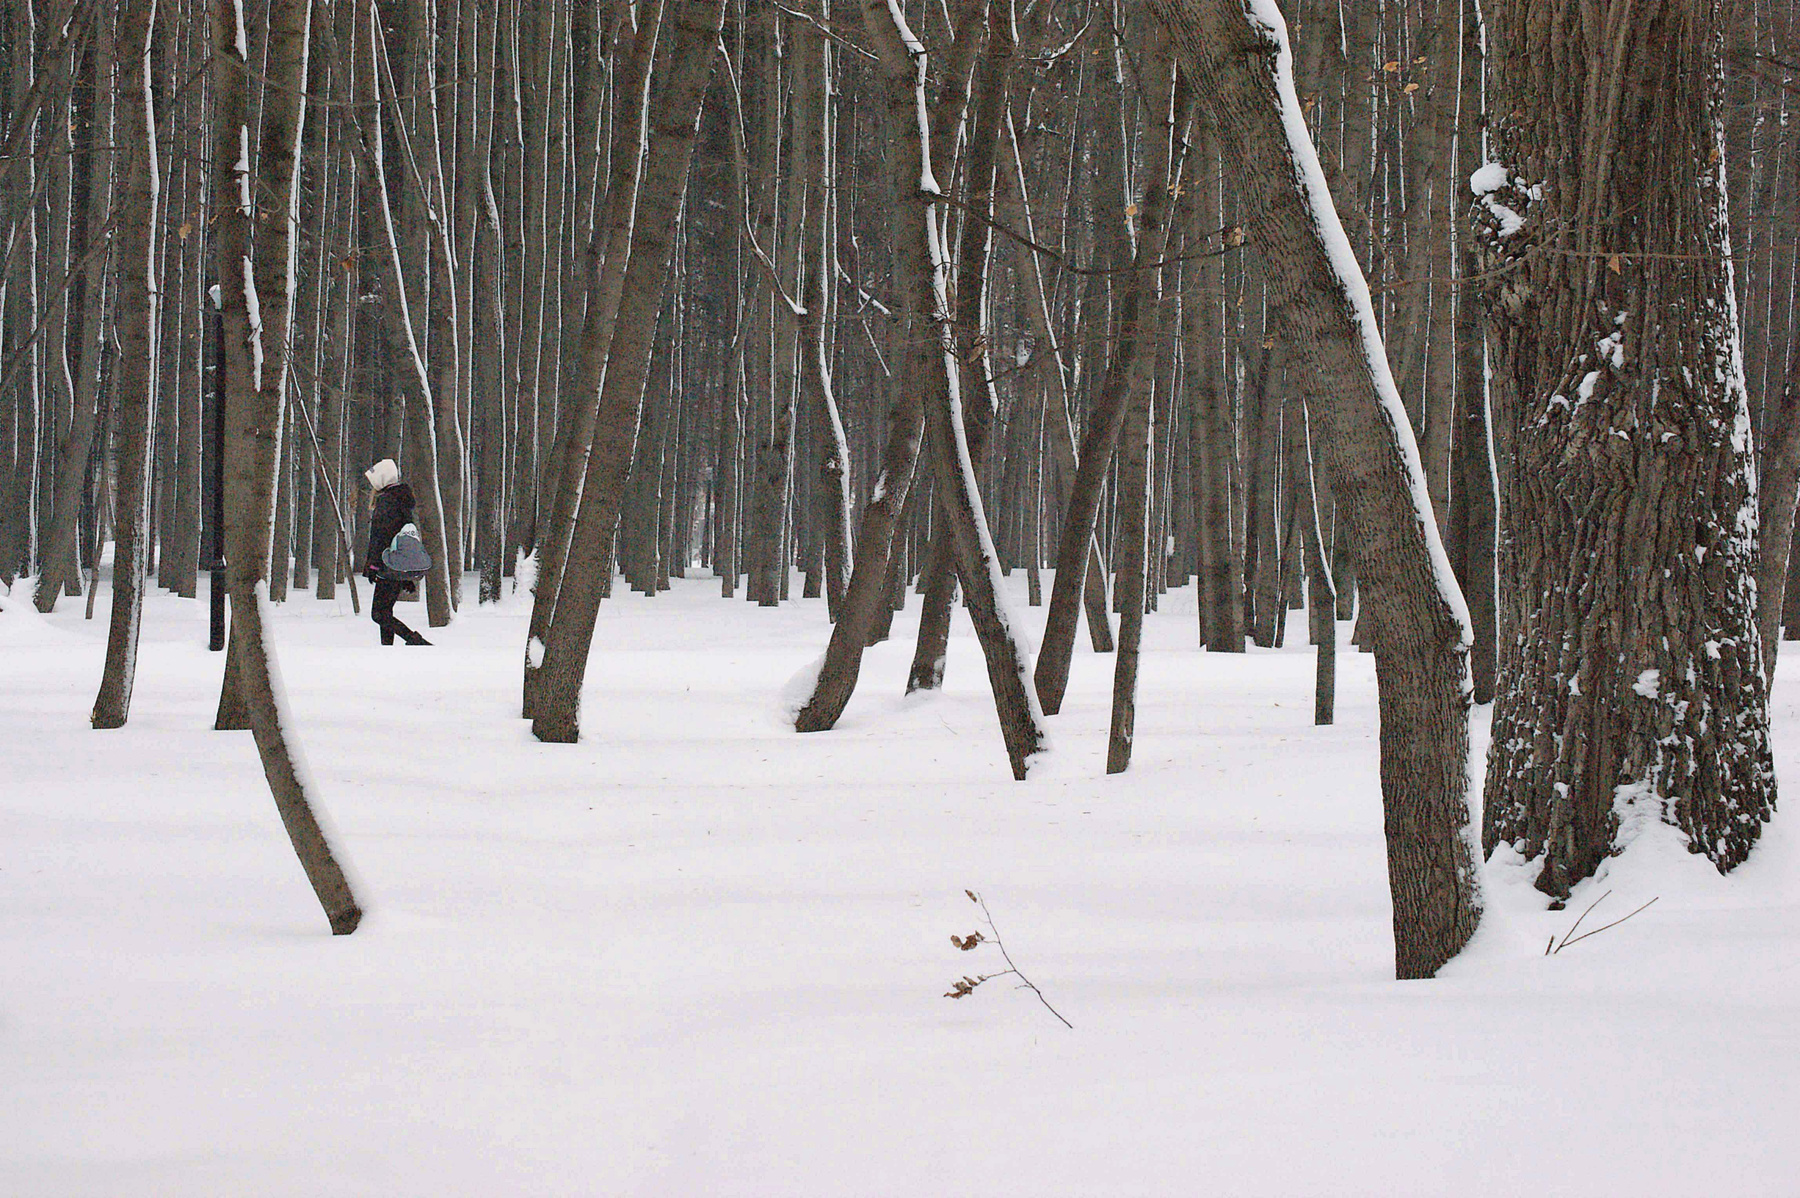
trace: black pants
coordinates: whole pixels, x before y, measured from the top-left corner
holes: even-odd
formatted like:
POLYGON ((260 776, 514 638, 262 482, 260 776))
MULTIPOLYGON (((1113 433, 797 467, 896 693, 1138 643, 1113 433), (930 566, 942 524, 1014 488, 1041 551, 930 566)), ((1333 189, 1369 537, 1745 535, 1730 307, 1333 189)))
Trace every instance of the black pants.
POLYGON ((380 629, 380 636, 382 645, 393 645, 396 635, 409 644, 422 640, 417 632, 394 616, 394 608, 399 596, 409 584, 377 579, 374 582, 374 594, 371 606, 371 617, 380 629))

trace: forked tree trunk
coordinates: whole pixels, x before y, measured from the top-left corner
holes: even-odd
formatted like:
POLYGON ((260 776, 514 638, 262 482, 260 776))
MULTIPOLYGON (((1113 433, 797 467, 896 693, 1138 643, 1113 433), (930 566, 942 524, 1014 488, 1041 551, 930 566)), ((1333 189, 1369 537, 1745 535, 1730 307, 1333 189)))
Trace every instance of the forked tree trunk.
MULTIPOLYGON (((987 460, 995 416, 988 345, 989 262, 992 237, 986 221, 991 220, 999 130, 1007 99, 1006 78, 1013 48, 1007 15, 1000 5, 989 5, 984 53, 977 55, 960 169, 967 215, 958 250, 956 276, 956 355, 966 416, 965 431, 972 463, 978 472, 987 460)), ((956 589, 955 556, 950 522, 945 518, 935 527, 925 570, 918 638, 906 688, 908 693, 942 686, 956 589)), ((971 27, 962 36, 980 36, 971 27)))
POLYGON ((262 143, 262 191, 250 173, 248 124, 244 92, 246 40, 238 0, 212 0, 216 145, 244 150, 214 156, 214 203, 225 329, 224 364, 226 521, 228 572, 233 603, 232 638, 241 667, 238 682, 267 779, 284 826, 335 935, 354 933, 362 915, 339 854, 312 806, 309 774, 300 752, 269 635, 263 574, 272 533, 288 338, 287 314, 293 293, 294 273, 290 249, 297 206, 294 174, 308 45, 309 0, 272 0, 262 143), (260 228, 253 271, 247 244, 254 195, 266 194, 281 206, 260 228), (276 281, 278 294, 259 295, 257 278, 276 281), (253 326, 251 313, 259 307, 263 318, 253 326))
MULTIPOLYGON (((602 386, 633 245, 641 173, 651 168, 646 161, 652 57, 663 21, 663 4, 654 4, 644 16, 632 48, 619 72, 611 158, 614 164, 602 217, 585 252, 588 288, 575 375, 568 388, 570 397, 549 458, 550 478, 539 482, 546 489, 544 518, 536 530, 537 565, 522 682, 522 717, 535 718, 540 687, 543 648, 556 612, 564 570, 576 522, 600 408, 602 386)), ((647 180, 645 220, 659 221, 677 205, 675 160, 663 156, 647 180)), ((666 44, 655 60, 668 62, 666 44)))
MULTIPOLYGON (((865 26, 880 55, 880 73, 899 152, 889 158, 894 194, 902 198, 901 212, 916 205, 924 227, 908 231, 909 220, 896 221, 896 285, 922 333, 927 315, 937 331, 936 344, 917 334, 909 343, 912 383, 925 393, 924 413, 932 447, 937 500, 951 531, 958 571, 965 588, 970 615, 982 647, 1013 775, 1022 781, 1044 740, 1043 715, 1029 686, 1029 656, 1006 605, 996 552, 989 532, 966 435, 954 328, 946 290, 950 267, 946 236, 940 221, 931 142, 939 122, 929 120, 925 90, 926 54, 894 6, 864 3, 865 26), (915 120, 905 124, 900 116, 910 107, 915 120)), ((963 37, 977 38, 979 26, 965 25, 963 37)))
POLYGON ((1672 824, 1723 873, 1745 860, 1775 806, 1764 665, 1755 620, 1756 490, 1727 233, 1720 104, 1719 4, 1714 0, 1610 0, 1585 13, 1558 10, 1553 19, 1516 0, 1504 0, 1489 11, 1499 158, 1477 178, 1488 249, 1497 418, 1515 456, 1505 488, 1506 603, 1482 839, 1490 852, 1503 843, 1540 864, 1537 887, 1560 898, 1650 825, 1672 824))
POLYGON ((1334 210, 1295 97, 1285 27, 1272 0, 1152 0, 1152 10, 1167 24, 1240 182, 1243 210, 1259 214, 1255 235, 1273 304, 1315 382, 1335 493, 1354 530, 1360 579, 1383 607, 1376 657, 1381 735, 1380 763, 1398 977, 1429 977, 1467 943, 1480 917, 1479 873, 1468 816, 1467 621, 1422 491, 1417 452, 1376 330, 1368 290, 1334 210))
MULTIPOLYGON (((598 396, 594 433, 552 620, 539 648, 534 644, 528 652, 541 655, 541 674, 532 717, 534 734, 542 741, 568 743, 578 740, 580 697, 603 589, 612 576, 609 561, 628 472, 633 459, 661 298, 673 254, 677 203, 687 172, 723 20, 724 0, 670 0, 662 36, 670 39, 669 67, 653 89, 644 172, 643 206, 632 234, 630 256, 606 350, 584 346, 583 362, 604 363, 604 380, 583 378, 578 386, 596 385, 598 396)), ((591 320, 584 336, 596 333, 591 320)))
POLYGON ((1033 678, 1036 692, 1046 714, 1059 712, 1069 678, 1076 618, 1086 580, 1085 565, 1100 513, 1106 481, 1136 381, 1142 376, 1133 368, 1140 354, 1153 359, 1147 348, 1146 309, 1154 310, 1153 285, 1145 265, 1163 260, 1169 240, 1166 218, 1169 196, 1166 182, 1170 149, 1165 138, 1151 144, 1143 176, 1156 182, 1143 190, 1138 221, 1144 231, 1132 255, 1132 268, 1118 288, 1115 341, 1085 433, 1057 554, 1057 565, 1042 644, 1033 678))
POLYGON ((159 217, 159 170, 150 71, 153 0, 128 0, 120 14, 117 141, 126 161, 117 234, 120 276, 115 323, 118 338, 116 512, 112 605, 104 673, 90 720, 95 728, 121 728, 128 718, 135 671, 144 584, 151 532, 148 525, 150 449, 160 296, 153 233, 159 217))

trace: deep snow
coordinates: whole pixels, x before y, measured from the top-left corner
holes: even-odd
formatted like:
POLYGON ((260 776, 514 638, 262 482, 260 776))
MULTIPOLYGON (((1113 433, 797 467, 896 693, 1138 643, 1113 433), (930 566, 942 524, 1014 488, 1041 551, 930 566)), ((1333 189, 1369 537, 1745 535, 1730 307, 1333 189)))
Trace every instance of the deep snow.
MULTIPOLYGON (((1517 863, 1488 866, 1489 918, 1474 948, 1433 982, 1393 982, 1369 657, 1340 652, 1339 725, 1314 729, 1303 620, 1287 650, 1225 657, 1194 650, 1193 589, 1172 592, 1148 622, 1133 769, 1103 775, 1112 658, 1079 653, 1052 754, 1025 784, 1011 781, 973 635, 959 614, 945 695, 902 699, 918 599, 869 658, 839 731, 799 737, 782 724, 783 686, 820 653, 829 627, 817 600, 759 610, 694 579, 653 600, 619 590, 602 608, 579 746, 538 745, 517 715, 525 602, 465 614, 427 649, 385 648, 347 605, 295 598, 272 613, 300 738, 366 893, 363 929, 334 940, 286 843, 248 734, 210 731, 222 656, 205 652, 205 601, 149 598, 131 722, 114 733, 87 728, 107 627, 71 600, 39 619, 22 584, 0 607, 0 1192, 9 1195, 1208 1195, 1793 1194, 1800 1186, 1793 1112, 1800 1106, 1800 870, 1786 812, 1747 866, 1726 880, 1654 827, 1566 912, 1547 912, 1517 863), (961 954, 949 940, 981 926, 964 888, 986 897, 1008 948, 1075 1030, 999 979, 956 1002, 940 997, 957 976, 1002 968, 991 947, 961 954), (1636 919, 1548 958, 1542 947, 1605 889, 1589 927, 1660 897, 1636 919)), ((1778 761, 1789 778, 1799 743, 1792 647, 1774 696, 1778 761)), ((1029 637, 1042 625, 1010 578, 1029 637)))

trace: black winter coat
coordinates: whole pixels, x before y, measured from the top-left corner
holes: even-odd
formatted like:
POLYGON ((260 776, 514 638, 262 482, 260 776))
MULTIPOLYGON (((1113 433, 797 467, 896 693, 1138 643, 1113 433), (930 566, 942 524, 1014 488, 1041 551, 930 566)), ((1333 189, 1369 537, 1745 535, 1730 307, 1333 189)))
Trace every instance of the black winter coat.
POLYGON ((405 483, 394 483, 376 494, 370 524, 369 539, 366 547, 364 572, 372 576, 378 575, 382 567, 381 555, 389 546, 400 529, 415 519, 416 500, 410 486, 405 483))

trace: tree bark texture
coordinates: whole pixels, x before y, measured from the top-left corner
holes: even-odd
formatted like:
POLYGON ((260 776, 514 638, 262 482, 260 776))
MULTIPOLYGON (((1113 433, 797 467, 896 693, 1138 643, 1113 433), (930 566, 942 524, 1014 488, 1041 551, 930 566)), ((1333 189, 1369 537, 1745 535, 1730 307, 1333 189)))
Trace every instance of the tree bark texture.
POLYGON ((1775 803, 1766 692, 1755 612, 1756 486, 1726 228, 1718 6, 1708 0, 1608 1, 1581 11, 1546 10, 1507 0, 1489 13, 1499 157, 1476 181, 1488 265, 1497 421, 1511 452, 1504 488, 1502 651, 1482 839, 1488 852, 1503 844, 1540 865, 1538 888, 1561 899, 1650 824, 1672 824, 1723 873, 1747 857, 1775 803))

